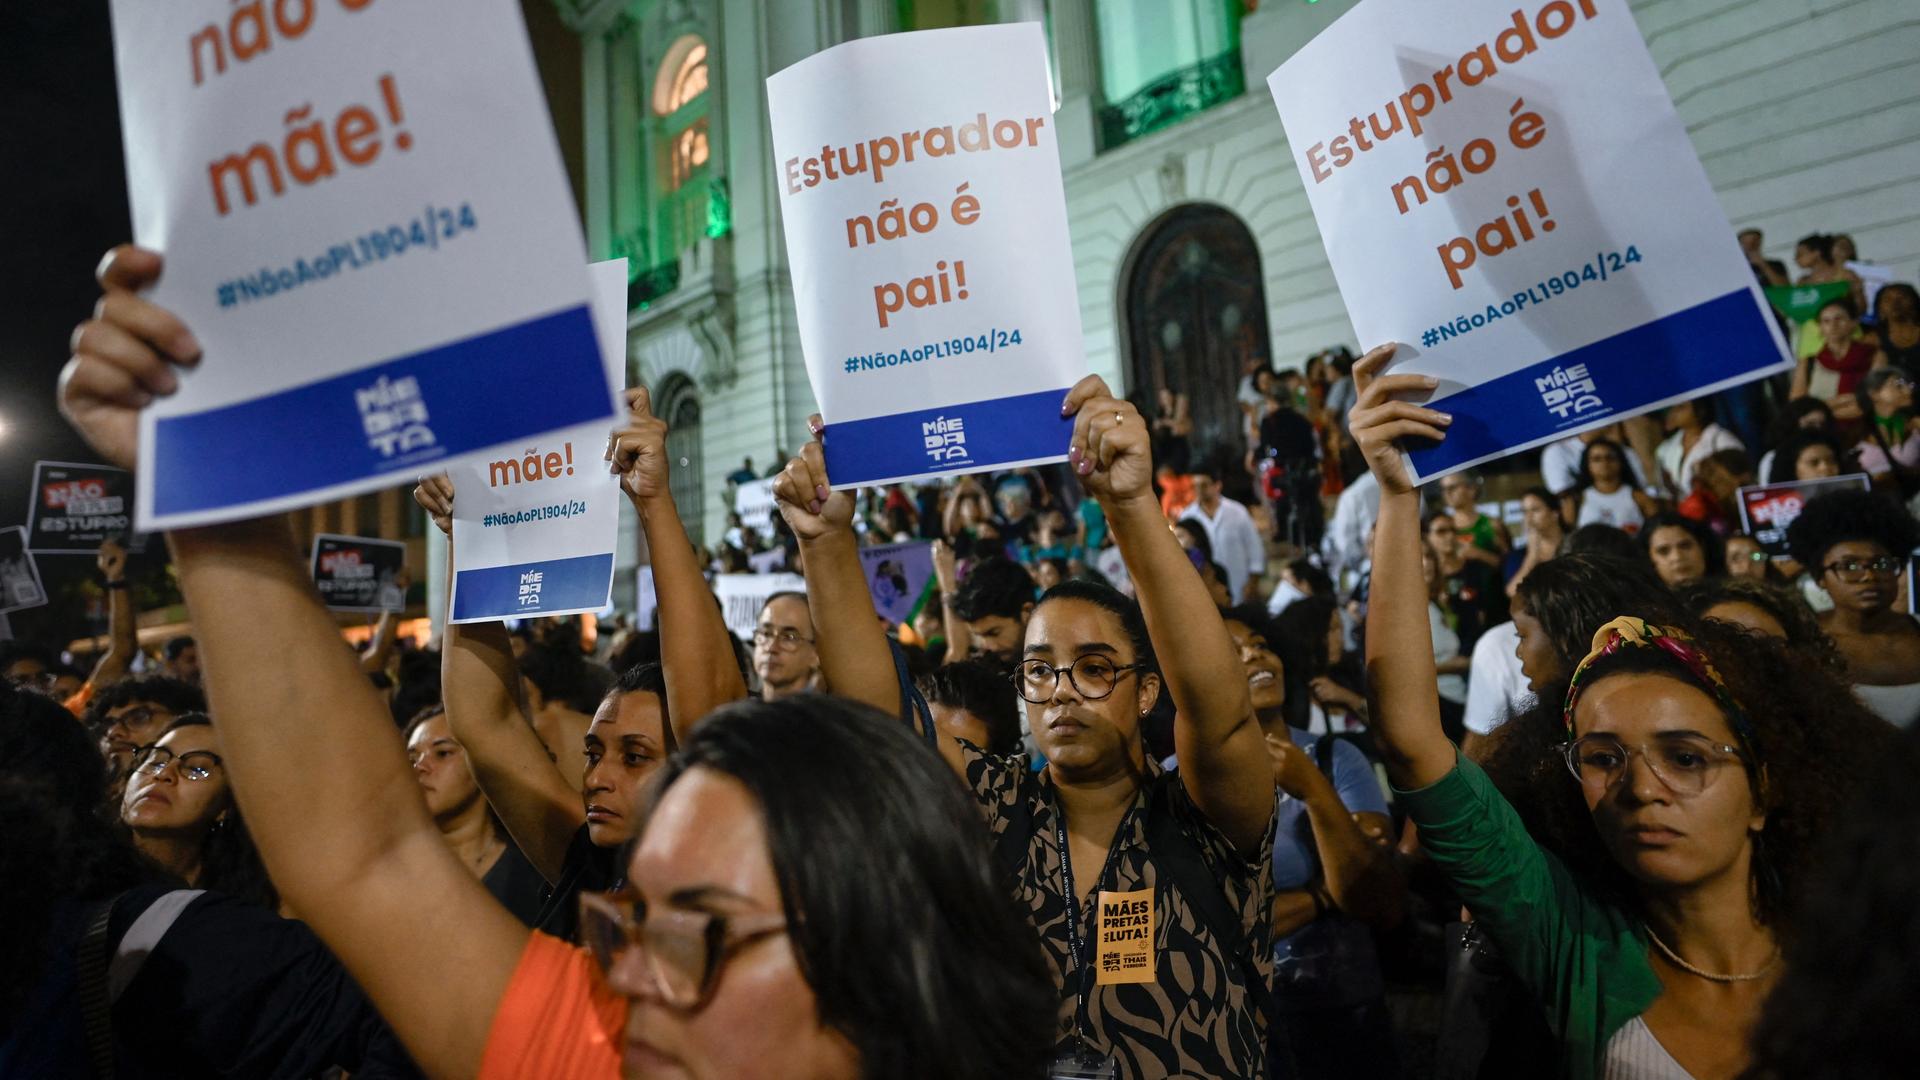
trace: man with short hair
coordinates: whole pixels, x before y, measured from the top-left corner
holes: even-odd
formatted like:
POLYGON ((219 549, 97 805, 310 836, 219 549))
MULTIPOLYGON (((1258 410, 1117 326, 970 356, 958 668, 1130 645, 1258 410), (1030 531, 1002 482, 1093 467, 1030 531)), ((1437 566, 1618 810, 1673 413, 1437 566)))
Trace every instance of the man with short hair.
POLYGON ((181 635, 168 640, 163 647, 163 662, 161 672, 167 676, 195 686, 200 685, 201 673, 197 647, 192 637, 181 635))
POLYGON ((117 803, 137 751, 155 742, 173 719, 183 714, 206 711, 205 697, 197 686, 166 676, 151 676, 126 679, 96 690, 81 720, 98 740, 100 750, 108 765, 110 794, 117 803))
POLYGON ((1022 720, 1017 693, 1001 669, 988 658, 973 658, 944 665, 919 677, 915 683, 927 701, 934 724, 944 734, 979 747, 989 755, 999 756, 1020 753, 1022 720))
POLYGON ((1248 597, 1248 585, 1264 574, 1266 559, 1264 543, 1246 507, 1223 495, 1218 469, 1209 462, 1202 462, 1193 473, 1196 501, 1181 514, 1181 520, 1197 521, 1205 530, 1211 543, 1213 558, 1228 574, 1228 589, 1232 603, 1243 603, 1248 597))
POLYGON ((1009 667, 1020 658, 1028 619, 1034 609, 1036 598, 1032 577, 1024 567, 1003 557, 996 556, 977 562, 959 586, 953 605, 956 614, 969 627, 971 655, 991 657, 1009 667))
POLYGON ((819 687, 819 659, 814 643, 814 630, 805 593, 788 591, 772 594, 762 606, 753 635, 753 670, 761 682, 760 697, 771 702, 819 687))

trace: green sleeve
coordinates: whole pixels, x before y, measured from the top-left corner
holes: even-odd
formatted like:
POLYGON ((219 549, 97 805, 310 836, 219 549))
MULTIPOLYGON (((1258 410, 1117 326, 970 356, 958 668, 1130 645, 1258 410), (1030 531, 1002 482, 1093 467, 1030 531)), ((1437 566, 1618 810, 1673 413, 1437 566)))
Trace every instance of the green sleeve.
POLYGON ((1462 758, 1448 775, 1426 788, 1398 795, 1417 827, 1422 848, 1449 879, 1501 955, 1542 1004, 1549 1021, 1564 1043, 1569 1075, 1592 1075, 1608 1037, 1657 998, 1661 988, 1645 956, 1647 945, 1636 922, 1614 906, 1600 902, 1583 890, 1560 860, 1532 840, 1516 812, 1477 765, 1462 758))

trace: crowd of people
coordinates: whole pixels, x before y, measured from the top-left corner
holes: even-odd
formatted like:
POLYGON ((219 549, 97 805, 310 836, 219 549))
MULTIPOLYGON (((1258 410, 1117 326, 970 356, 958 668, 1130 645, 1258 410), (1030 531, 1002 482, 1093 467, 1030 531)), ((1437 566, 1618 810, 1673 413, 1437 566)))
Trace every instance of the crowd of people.
MULTIPOLYGON (((1240 445, 1197 447, 1186 395, 1162 386, 1132 402, 1090 376, 1063 397, 1074 435, 1065 464, 851 493, 832 489, 817 435, 772 476, 777 511, 763 534, 737 519, 712 551, 692 543, 673 497, 667 426, 637 387, 604 455, 644 529, 658 609, 650 629, 560 619, 450 625, 429 648, 397 640, 387 619, 363 650, 344 645, 279 517, 175 532, 166 539, 194 633, 141 656, 123 550, 103 544, 98 564, 112 630, 88 672, 54 649, 9 642, 0 658, 0 889, 10 931, 0 949, 0 1075, 927 1077, 1873 1077, 1902 1075, 1919 1049, 1903 1008, 1920 997, 1920 923, 1912 903, 1920 633, 1909 595, 1920 429, 1913 421, 1914 289, 1884 284, 1864 325, 1852 290, 1821 309, 1792 377, 1691 401, 1549 445, 1512 468, 1412 485, 1401 448, 1447 435, 1431 378, 1392 372, 1393 347, 1316 355, 1298 372, 1248 364, 1240 445), (934 581, 910 620, 877 617, 860 547, 930 540, 934 581), (747 641, 729 631, 711 576, 747 568, 801 573, 806 589, 768 597, 747 641), (1812 494, 1781 538, 1743 532, 1739 488, 1857 476, 1812 494)), ((154 253, 121 247, 102 265, 103 304, 77 335, 59 407, 105 461, 135 469, 138 411, 201 359, 186 326, 138 294, 163 272, 154 253)), ((1853 281, 1833 238, 1809 237, 1797 259, 1810 282, 1853 281)), ((414 500, 446 532, 458 493, 445 475, 420 478, 414 500)), ((1743 235, 1763 283, 1786 279, 1743 235)))

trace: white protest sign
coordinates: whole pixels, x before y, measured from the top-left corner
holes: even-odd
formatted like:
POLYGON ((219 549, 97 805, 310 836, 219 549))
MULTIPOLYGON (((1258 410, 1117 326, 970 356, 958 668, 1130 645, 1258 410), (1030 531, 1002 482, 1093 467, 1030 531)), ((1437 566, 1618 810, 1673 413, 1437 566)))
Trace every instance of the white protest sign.
POLYGON ((1269 82, 1348 312, 1362 345, 1400 343, 1393 370, 1431 375, 1441 382, 1430 404, 1454 417, 1443 444, 1411 449, 1411 462, 1419 481, 1787 368, 1786 349, 1624 0, 1363 0, 1273 73, 1269 82))
POLYGON ((1052 112, 1044 35, 1038 22, 915 32, 850 41, 796 63, 767 79, 775 167, 804 355, 826 427, 823 442, 829 476, 837 488, 1062 460, 1070 444, 1072 424, 1059 416, 1064 393, 1087 372, 1052 112))
POLYGON ((772 515, 775 511, 775 501, 772 488, 775 480, 768 478, 739 484, 735 489, 734 510, 740 517, 742 526, 751 529, 763 538, 770 536, 772 515))
POLYGON ((0 529, 0 613, 43 605, 47 598, 34 557, 29 550, 26 531, 22 526, 0 529))
POLYGON ((801 575, 786 573, 762 574, 736 574, 717 574, 713 579, 713 591, 722 603, 724 621, 729 631, 742 640, 751 640, 761 608, 772 595, 783 592, 806 592, 806 582, 801 575))
MULTIPOLYGON (((611 424, 596 422, 567 429, 503 452, 499 458, 475 457, 448 469, 455 492, 453 524, 453 575, 449 623, 599 611, 610 600, 622 489, 603 460, 611 424)), ((625 383, 628 264, 625 258, 591 264, 593 312, 607 378, 618 386, 625 383)))
POLYGON ((388 486, 462 456, 614 415, 588 308, 583 241, 517 3, 512 0, 475 0, 455 6, 363 0, 174 0, 112 0, 114 43, 135 241, 166 255, 165 273, 150 298, 180 315, 204 349, 202 364, 183 374, 181 390, 142 412, 135 516, 140 529, 176 528, 291 508, 388 486))

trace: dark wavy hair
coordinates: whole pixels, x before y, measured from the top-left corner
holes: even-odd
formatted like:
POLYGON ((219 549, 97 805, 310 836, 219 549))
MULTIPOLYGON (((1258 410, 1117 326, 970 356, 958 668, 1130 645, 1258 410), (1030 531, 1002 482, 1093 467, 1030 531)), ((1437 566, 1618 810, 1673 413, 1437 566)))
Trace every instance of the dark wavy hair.
POLYGON ((1687 583, 1675 591, 1680 604, 1695 617, 1705 618, 1707 610, 1722 603, 1744 603, 1759 608, 1770 615, 1785 629, 1789 646, 1836 675, 1844 675, 1845 666, 1834 642, 1821 628, 1815 613, 1799 593, 1771 583, 1730 577, 1687 583))
MULTIPOLYGON (((1755 916, 1788 937, 1797 923, 1797 891, 1811 880, 1816 857, 1833 823, 1860 786, 1868 765, 1885 752, 1895 730, 1862 707, 1841 678, 1779 640, 1711 620, 1688 620, 1679 624, 1711 660, 1751 722, 1753 764, 1747 773, 1766 816, 1766 830, 1756 839, 1752 873, 1755 916)), ((1502 727, 1484 767, 1521 814, 1533 838, 1558 857, 1592 894, 1632 912, 1643 911, 1638 887, 1605 849, 1580 790, 1556 747, 1567 738, 1561 713, 1565 684, 1555 694, 1542 695, 1540 705, 1502 727)), ((1617 674, 1669 673, 1693 685, 1695 680, 1663 649, 1629 647, 1593 664, 1585 678, 1587 687, 1617 674)))
POLYGON ((0 926, 0 1015, 11 1015, 37 982, 43 970, 55 909, 63 904, 106 899, 157 876, 121 833, 96 811, 106 797, 106 781, 99 752, 83 728, 66 710, 45 696, 0 682, 0 836, 0 926))
POLYGON ((1651 564, 1652 536, 1658 529, 1670 527, 1679 528, 1688 533, 1700 546, 1705 557, 1705 577, 1725 576, 1725 542, 1705 524, 1671 511, 1663 511, 1648 518, 1635 538, 1651 564))
POLYGON ((816 693, 771 702, 737 701, 711 714, 660 771, 644 799, 643 822, 678 781, 695 769, 710 769, 743 783, 758 803, 799 969, 817 997, 821 1023, 844 1035, 857 1051, 865 1078, 1043 1077, 1052 1057, 1058 996, 1034 931, 1005 890, 975 804, 942 761, 899 721, 865 705, 816 693))
POLYGON ((150 675, 120 680, 99 690, 88 703, 82 718, 86 728, 98 737, 107 726, 106 715, 110 710, 138 702, 161 706, 176 716, 206 711, 206 700, 202 690, 185 681, 165 676, 150 675))
POLYGON ((1902 506, 1886 496, 1868 491, 1848 490, 1828 493, 1808 501, 1787 529, 1787 543, 1793 557, 1817 577, 1828 551, 1840 543, 1859 541, 1878 543, 1891 554, 1903 556, 1920 544, 1920 528, 1902 506))
MULTIPOLYGON (((1770 484, 1784 483, 1798 480, 1797 467, 1799 456, 1810 447, 1822 444, 1830 449, 1844 472, 1854 460, 1852 451, 1844 446, 1831 432, 1819 429, 1795 428, 1776 443, 1764 482, 1770 484)), ((1870 403, 1866 415, 1872 415, 1870 403)))
POLYGON ((1658 624, 1677 618, 1682 610, 1645 558, 1623 559, 1607 554, 1569 553, 1540 564, 1524 578, 1514 594, 1521 607, 1540 623, 1560 663, 1559 678, 1567 678, 1590 649, 1592 636, 1600 627, 1624 612, 1634 612, 1658 624))
POLYGON ((1006 665, 988 657, 974 657, 942 665, 917 677, 916 685, 928 703, 962 709, 979 718, 987 727, 987 744, 981 748, 990 755, 1001 756, 1018 753, 1020 749, 1020 699, 1015 691, 1006 665))
MULTIPOLYGON (((254 903, 271 910, 278 910, 279 896, 269 877, 238 806, 229 792, 228 816, 216 824, 206 837, 201 850, 201 877, 195 886, 254 903)), ((183 728, 204 727, 218 731, 205 713, 189 713, 175 718, 163 731, 161 736, 183 728)))
POLYGON ((1002 556, 994 556, 977 562, 959 584, 954 597, 954 612, 962 619, 968 621, 997 616, 1017 620, 1025 608, 1034 603, 1035 589, 1033 579, 1025 567, 1002 556))
POLYGON ((1784 949, 1785 972, 1769 996, 1753 1029, 1752 1061, 1742 1080, 1774 1080, 1818 1076, 1859 1078, 1908 1076, 1920 1054, 1920 1027, 1912 1022, 1913 1004, 1920 996, 1920 905, 1920 803, 1920 745, 1909 731, 1872 764, 1861 793, 1824 839, 1817 872, 1809 876, 1798 905, 1799 931, 1784 949))
POLYGON ((1584 492, 1594 484, 1589 462, 1589 458, 1595 448, 1603 447, 1611 449, 1618 459, 1623 484, 1631 489, 1638 486, 1632 466, 1622 445, 1610 439, 1599 438, 1585 444, 1581 452, 1573 492, 1584 492))

